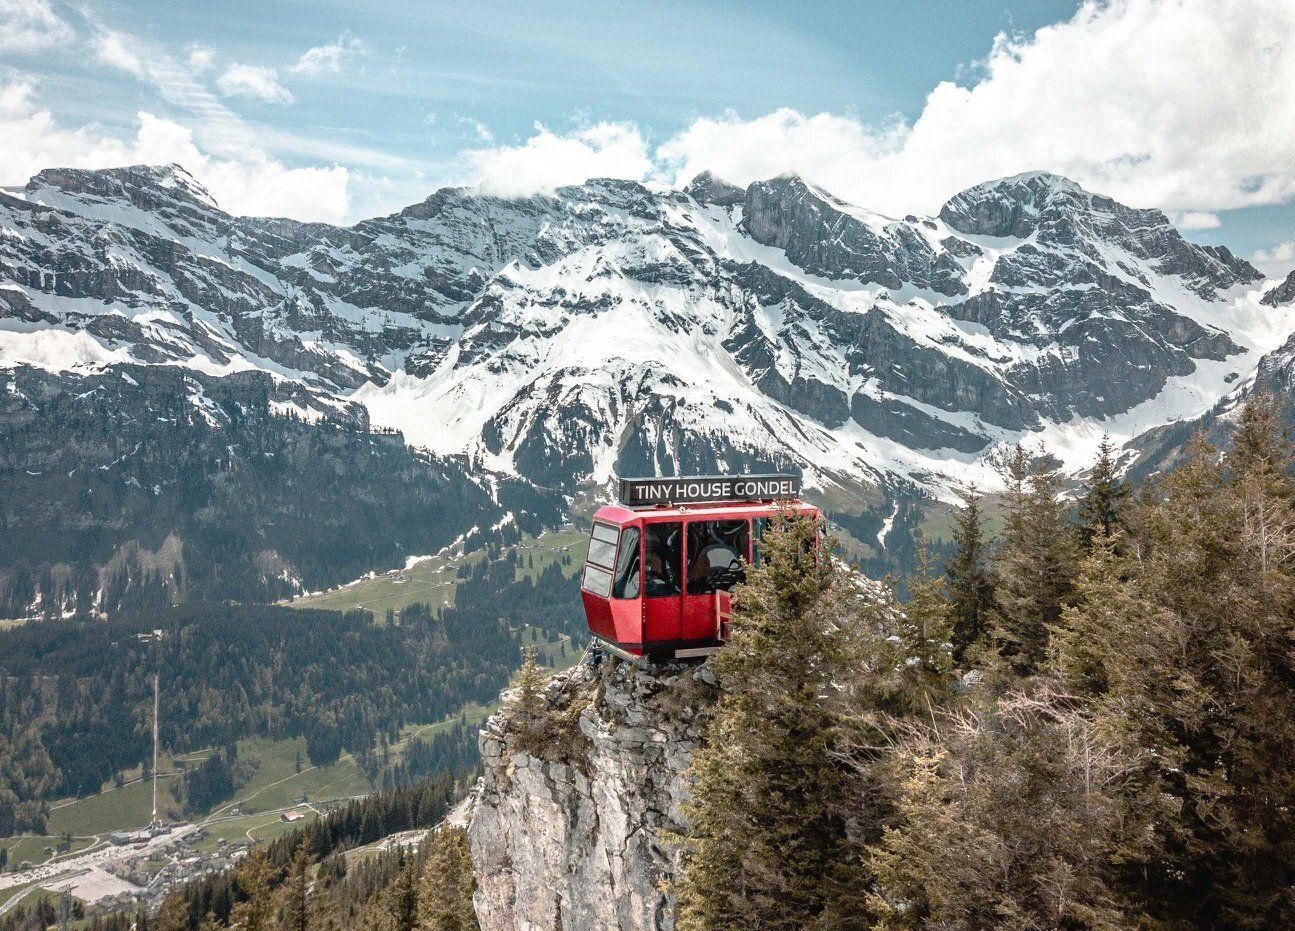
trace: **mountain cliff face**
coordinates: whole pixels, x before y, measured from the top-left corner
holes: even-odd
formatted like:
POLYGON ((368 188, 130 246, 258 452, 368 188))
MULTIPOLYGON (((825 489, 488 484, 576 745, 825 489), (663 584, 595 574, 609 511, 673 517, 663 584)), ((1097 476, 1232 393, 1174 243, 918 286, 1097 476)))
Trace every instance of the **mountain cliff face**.
POLYGON ((475 904, 482 931, 618 929, 622 931, 668 931, 673 928, 673 906, 667 886, 676 864, 669 836, 687 829, 683 813, 691 751, 702 735, 704 718, 715 697, 714 681, 706 667, 665 667, 651 670, 609 661, 597 670, 582 666, 552 681, 546 697, 554 713, 572 712, 572 733, 533 752, 519 749, 507 709, 493 717, 480 737, 484 770, 469 828, 477 890, 475 904))
POLYGON ((276 403, 291 403, 292 389, 255 370, 218 378, 174 367, 126 365, 77 378, 74 391, 63 378, 32 366, 0 370, 0 616, 50 616, 166 605, 189 599, 265 602, 357 577, 377 565, 403 564, 410 554, 433 552, 457 539, 482 545, 505 508, 518 518, 502 530, 536 529, 546 507, 530 493, 506 483, 491 487, 457 463, 415 453, 398 434, 371 433, 363 408, 354 405, 317 424, 275 413, 276 403))
MULTIPOLYGON (((1259 272, 1224 249, 1191 244, 1157 211, 1128 208, 1055 175, 1033 173, 981 184, 952 198, 935 217, 889 218, 849 204, 795 176, 774 178, 742 188, 705 174, 681 191, 603 179, 519 200, 448 187, 398 213, 347 227, 229 216, 181 168, 141 166, 107 171, 49 170, 0 195, 0 366, 84 396, 92 378, 126 378, 140 367, 166 368, 209 380, 262 374, 272 414, 312 424, 341 421, 394 430, 439 464, 451 458, 492 489, 503 483, 532 490, 531 514, 620 474, 779 468, 797 471, 883 545, 890 518, 919 496, 945 497, 969 481, 992 487, 1002 445, 1039 438, 1079 468, 1104 430, 1121 440, 1210 410, 1295 331, 1295 305, 1262 295, 1259 272)), ((496 523, 517 507, 497 499, 490 504, 496 523)), ((133 408, 137 425, 150 419, 146 404, 133 408)))
POLYGON ((1278 307, 1295 302, 1295 271, 1292 271, 1283 281, 1265 294, 1261 301, 1263 304, 1274 307, 1278 307))
MULTIPOLYGON (((1295 405, 1289 402, 1295 395, 1295 333, 1264 354, 1246 376, 1235 381, 1232 389, 1202 414, 1156 427, 1136 437, 1128 443, 1127 466, 1132 477, 1139 478, 1169 468, 1181 458, 1182 447, 1196 432, 1203 432, 1209 441, 1221 447, 1227 445, 1230 428, 1248 398, 1257 392, 1265 392, 1288 402, 1283 407, 1289 431, 1295 434, 1295 405)), ((1276 284, 1262 296, 1260 303, 1268 307, 1284 309, 1295 308, 1295 270, 1285 280, 1276 284)))

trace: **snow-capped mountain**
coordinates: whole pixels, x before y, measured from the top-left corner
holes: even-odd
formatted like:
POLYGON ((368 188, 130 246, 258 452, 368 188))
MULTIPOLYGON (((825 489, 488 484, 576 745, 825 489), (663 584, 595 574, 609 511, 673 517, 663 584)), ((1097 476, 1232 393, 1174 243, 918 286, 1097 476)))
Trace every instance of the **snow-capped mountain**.
MULTIPOLYGON (((1246 377, 1236 380, 1231 389, 1206 411, 1200 415, 1170 422, 1142 433, 1129 442, 1126 460, 1130 474, 1137 478, 1168 468, 1181 458, 1183 447, 1193 434, 1202 431, 1215 445, 1224 445, 1244 403, 1256 392, 1265 392, 1278 398, 1295 399, 1295 333, 1275 348, 1263 355, 1246 377)), ((1281 320, 1295 308, 1295 270, 1283 280, 1273 286, 1260 297, 1261 305, 1282 310, 1282 315, 1273 319, 1281 320)), ((1295 412, 1288 403, 1286 410, 1287 421, 1295 421, 1295 412)))
POLYGON ((184 170, 173 166, 94 171, 49 170, 0 196, 0 365, 37 367, 73 376, 133 364, 176 366, 216 377, 251 369, 270 373, 276 410, 318 420, 363 406, 373 424, 400 429, 411 443, 550 490, 625 472, 675 472, 758 466, 801 468, 819 488, 920 487, 941 496, 967 480, 992 485, 996 447, 1036 435, 1073 466, 1081 467, 1104 429, 1121 439, 1206 411, 1295 330, 1292 307, 1262 303, 1262 275, 1226 249, 1188 243, 1159 211, 1128 208, 1055 175, 1032 173, 979 185, 952 198, 936 217, 892 219, 844 202, 797 177, 778 177, 741 189, 705 174, 681 191, 603 179, 516 201, 447 188, 397 214, 345 227, 228 216, 184 170))

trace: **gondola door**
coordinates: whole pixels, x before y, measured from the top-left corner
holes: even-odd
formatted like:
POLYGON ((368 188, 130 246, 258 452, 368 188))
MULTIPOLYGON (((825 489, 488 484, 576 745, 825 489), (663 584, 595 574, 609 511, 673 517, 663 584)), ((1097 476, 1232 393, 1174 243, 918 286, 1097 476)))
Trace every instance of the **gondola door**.
POLYGON ((644 553, 645 563, 644 610, 644 638, 645 650, 650 644, 676 641, 682 638, 683 602, 683 526, 680 521, 646 523, 644 553))
POLYGON ((685 593, 682 623, 682 637, 689 641, 716 638, 720 606, 717 602, 717 593, 726 593, 745 579, 745 569, 750 559, 750 523, 745 519, 725 519, 721 517, 688 521, 685 534, 685 593))

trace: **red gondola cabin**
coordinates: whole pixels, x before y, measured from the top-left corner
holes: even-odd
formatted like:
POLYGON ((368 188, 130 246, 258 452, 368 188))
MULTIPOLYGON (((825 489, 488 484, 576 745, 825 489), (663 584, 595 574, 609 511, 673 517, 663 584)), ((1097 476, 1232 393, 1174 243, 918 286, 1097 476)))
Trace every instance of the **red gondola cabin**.
POLYGON ((800 479, 791 475, 748 475, 683 478, 621 479, 620 504, 604 506, 596 512, 590 534, 588 556, 582 575, 581 592, 589 630, 604 648, 624 657, 663 660, 702 657, 714 652, 727 637, 730 589, 743 579, 746 565, 759 561, 759 541, 764 524, 784 507, 818 519, 818 509, 799 500, 800 479))

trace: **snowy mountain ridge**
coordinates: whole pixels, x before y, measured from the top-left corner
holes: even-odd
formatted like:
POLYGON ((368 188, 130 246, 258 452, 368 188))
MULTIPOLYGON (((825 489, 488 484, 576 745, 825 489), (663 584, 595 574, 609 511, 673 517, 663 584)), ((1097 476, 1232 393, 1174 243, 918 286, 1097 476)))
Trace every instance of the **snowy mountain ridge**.
POLYGON ((1075 469, 1084 466, 1103 430, 1123 441, 1173 421, 1196 417, 1254 379, 1263 359, 1295 334, 1295 303, 1277 300, 1254 267, 1224 249, 1185 241, 1160 211, 1129 208, 1058 176, 1035 172, 978 185, 952 198, 935 217, 889 218, 850 204, 793 175, 737 187, 705 174, 680 191, 603 178, 516 201, 448 187, 401 212, 348 227, 230 216, 178 165, 97 171, 51 169, 0 195, 0 367, 34 366, 72 378, 134 364, 175 366, 216 377, 257 369, 272 376, 276 410, 310 420, 341 417, 361 405, 374 425, 400 429, 410 443, 564 493, 619 472, 678 472, 769 467, 803 470, 812 487, 856 496, 899 487, 945 498, 966 482, 992 487, 1001 445, 1038 438, 1075 469))

